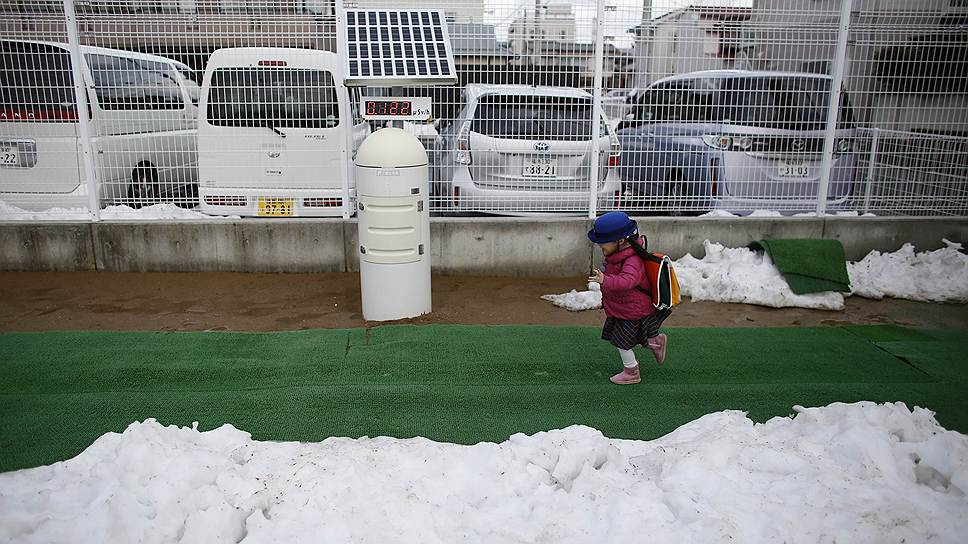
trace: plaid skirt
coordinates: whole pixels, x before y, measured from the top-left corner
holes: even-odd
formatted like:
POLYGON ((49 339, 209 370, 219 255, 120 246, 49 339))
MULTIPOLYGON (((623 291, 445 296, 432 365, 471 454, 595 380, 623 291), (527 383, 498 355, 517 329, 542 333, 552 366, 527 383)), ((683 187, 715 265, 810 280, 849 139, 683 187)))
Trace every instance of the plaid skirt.
POLYGON ((628 350, 639 344, 646 346, 648 339, 658 335, 661 324, 671 313, 672 309, 663 309, 655 312, 638 320, 625 320, 612 317, 606 318, 601 338, 608 341, 618 348, 628 350))

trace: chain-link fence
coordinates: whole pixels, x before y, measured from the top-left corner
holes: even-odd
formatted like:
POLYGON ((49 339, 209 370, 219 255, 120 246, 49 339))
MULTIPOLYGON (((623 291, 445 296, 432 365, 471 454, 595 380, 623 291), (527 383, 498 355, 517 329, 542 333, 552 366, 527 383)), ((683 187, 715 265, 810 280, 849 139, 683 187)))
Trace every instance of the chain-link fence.
POLYGON ((107 206, 170 203, 210 215, 350 216, 354 208, 353 152, 367 135, 388 123, 364 120, 359 107, 363 96, 431 97, 433 114, 428 121, 389 122, 414 134, 425 146, 430 164, 433 211, 437 214, 594 214, 618 208, 642 214, 745 214, 761 210, 795 213, 872 213, 878 215, 968 215, 968 3, 964 0, 724 0, 720 2, 585 0, 358 0, 337 4, 324 0, 254 0, 107 1, 0 2, 0 217, 98 217, 107 206), (443 36, 419 16, 423 10, 441 10, 460 80, 454 86, 345 87, 342 62, 348 56, 376 74, 383 68, 372 60, 434 56, 443 36), (337 29, 346 9, 407 10, 350 49, 340 52, 337 29))

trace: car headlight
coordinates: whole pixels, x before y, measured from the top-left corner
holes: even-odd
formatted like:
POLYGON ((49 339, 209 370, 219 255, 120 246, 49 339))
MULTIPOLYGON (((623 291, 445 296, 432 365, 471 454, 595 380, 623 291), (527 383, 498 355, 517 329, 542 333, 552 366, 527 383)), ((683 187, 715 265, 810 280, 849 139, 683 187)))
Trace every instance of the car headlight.
POLYGON ((732 139, 730 136, 721 134, 703 134, 703 140, 706 145, 713 148, 721 150, 725 150, 732 146, 732 139))
POLYGON ((836 143, 835 148, 838 153, 849 153, 852 149, 852 145, 851 140, 846 138, 841 138, 836 143))

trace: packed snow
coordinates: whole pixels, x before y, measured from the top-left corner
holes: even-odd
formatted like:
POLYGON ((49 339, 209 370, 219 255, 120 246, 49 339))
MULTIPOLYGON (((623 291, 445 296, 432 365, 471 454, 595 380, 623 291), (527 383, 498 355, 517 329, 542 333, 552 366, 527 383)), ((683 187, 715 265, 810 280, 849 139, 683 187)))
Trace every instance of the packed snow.
MULTIPOLYGON (((824 213, 823 215, 829 217, 875 217, 876 215, 872 213, 860 213, 856 211, 838 211, 833 213, 824 213)), ((720 209, 715 209, 701 215, 698 217, 725 218, 734 218, 743 216, 720 209)), ((771 210, 754 210, 745 217, 782 217, 783 213, 771 210)), ((815 212, 806 212, 802 213, 794 213, 792 217, 816 217, 819 215, 815 212)))
POLYGON ((868 402, 795 409, 796 414, 756 424, 738 410, 708 414, 654 441, 614 440, 589 427, 577 426, 532 435, 516 434, 504 442, 461 446, 422 439, 330 438, 318 443, 260 442, 228 424, 208 432, 162 425, 152 419, 130 425, 122 434, 105 433, 77 457, 50 466, 0 474, 0 541, 41 542, 376 542, 641 542, 645 534, 653 542, 963 542, 968 529, 968 436, 941 428, 929 410, 868 402))
POLYGON ((571 311, 579 311, 602 308, 602 297, 599 284, 595 282, 589 282, 587 286, 588 290, 584 291, 571 290, 569 293, 544 295, 540 298, 553 302, 556 305, 567 309, 571 311))
POLYGON ((945 247, 934 251, 917 252, 912 244, 906 243, 897 252, 885 253, 873 251, 860 261, 847 264, 853 293, 867 298, 879 299, 887 297, 933 302, 968 302, 968 255, 962 251, 962 244, 943 239, 945 247))
POLYGON ((689 297, 694 301, 710 301, 752 304, 774 307, 796 307, 839 310, 844 308, 844 296, 836 291, 801 295, 794 294, 782 274, 775 265, 767 252, 755 251, 745 248, 727 248, 720 244, 711 243, 704 241, 705 256, 698 260, 689 253, 673 263, 682 296, 689 297))
MULTIPOLYGON (((126 220, 143 221, 166 220, 196 220, 239 219, 239 216, 212 216, 196 211, 179 207, 170 203, 162 203, 136 209, 126 205, 110 205, 100 211, 100 219, 105 220, 126 220)), ((4 202, 0 200, 0 221, 90 221, 92 217, 89 211, 85 208, 56 208, 35 212, 22 209, 4 202)))
MULTIPOLYGON (((860 261, 846 263, 851 286, 851 293, 827 292, 799 295, 793 293, 780 271, 773 263, 768 253, 744 248, 730 248, 706 240, 704 244, 705 256, 700 260, 688 254, 673 262, 683 297, 698 301, 753 304, 772 307, 793 307, 840 310, 845 307, 845 296, 855 295, 877 299, 888 297, 930 302, 968 302, 968 255, 961 250, 963 245, 943 239, 945 247, 932 251, 916 252, 912 244, 905 244, 897 252, 885 253, 873 251, 860 261)), ((568 293, 545 295, 541 297, 571 311, 578 311, 601 308, 601 292, 590 285, 588 291, 572 291, 568 293)))

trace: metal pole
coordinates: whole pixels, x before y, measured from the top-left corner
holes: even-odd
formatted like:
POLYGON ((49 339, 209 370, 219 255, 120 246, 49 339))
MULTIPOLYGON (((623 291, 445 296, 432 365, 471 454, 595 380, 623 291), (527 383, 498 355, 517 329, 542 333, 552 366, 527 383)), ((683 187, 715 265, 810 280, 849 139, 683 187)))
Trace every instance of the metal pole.
POLYGON ((863 213, 865 214, 869 213, 869 210, 871 198, 871 191, 874 174, 875 173, 876 159, 878 149, 880 132, 880 128, 873 128, 874 135, 872 141, 865 187, 865 194, 863 208, 863 213))
POLYGON ((73 0, 63 0, 69 49, 70 53, 78 122, 78 134, 80 141, 82 153, 83 174, 88 190, 88 204, 92 221, 96 222, 100 220, 100 202, 97 177, 90 132, 90 118, 88 104, 87 84, 85 79, 84 60, 80 48, 76 16, 73 0))
POLYGON ((597 0, 597 22, 595 32, 595 54, 594 58, 595 66, 593 95, 592 144, 590 181, 589 186, 589 218, 594 219, 597 215, 597 201, 601 151, 599 147, 599 141, 601 137, 602 101, 604 54, 604 0, 597 0))
POLYGON ((821 178, 817 198, 817 215, 825 215, 827 198, 833 161, 833 154, 835 135, 839 115, 840 97, 843 83, 844 67, 846 63, 847 44, 850 27, 850 17, 852 5, 852 0, 842 0, 839 24, 838 41, 834 61, 831 85, 830 89, 829 108, 827 113, 826 128, 821 166, 821 178))
MULTIPOLYGON (((356 121, 351 114, 353 107, 347 101, 347 115, 343 118, 349 118, 349 130, 344 131, 345 136, 342 148, 342 171, 341 182, 343 209, 343 219, 348 220, 355 211, 355 204, 351 205, 349 190, 350 177, 355 175, 355 168, 351 167, 353 159, 354 144, 353 127, 356 121)), ((348 53, 338 49, 347 43, 345 33, 345 12, 342 0, 335 0, 336 28, 337 38, 336 43, 337 55, 344 55, 348 53)), ((354 100, 353 93, 346 93, 350 100, 354 100)), ((343 73, 341 79, 347 76, 343 73)))

